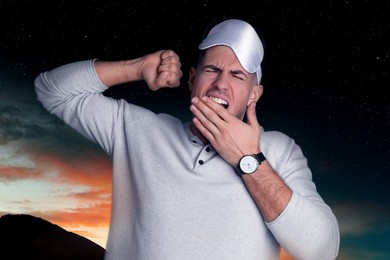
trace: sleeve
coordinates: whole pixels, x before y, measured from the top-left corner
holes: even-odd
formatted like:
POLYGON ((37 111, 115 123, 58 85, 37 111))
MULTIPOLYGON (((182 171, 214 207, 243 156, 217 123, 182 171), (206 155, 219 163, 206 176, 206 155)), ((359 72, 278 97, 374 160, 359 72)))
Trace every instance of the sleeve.
POLYGON ((58 117, 71 127, 88 139, 99 144, 111 156, 113 143, 113 131, 124 123, 120 108, 125 101, 121 100, 116 100, 104 96, 103 93, 107 87, 101 82, 96 73, 94 66, 94 60, 89 60, 71 63, 40 74, 35 80, 35 90, 38 99, 46 110, 58 117))
POLYGON ((273 132, 272 137, 265 141, 270 143, 264 146, 269 147, 265 152, 267 159, 271 158, 270 163, 285 182, 292 190, 292 196, 287 206, 281 214, 272 222, 266 223, 269 229, 280 244, 288 253, 296 259, 308 260, 315 259, 336 259, 338 253, 340 240, 339 229, 337 220, 331 209, 320 196, 312 179, 312 173, 308 166, 307 161, 298 145, 290 137, 278 132, 273 132))

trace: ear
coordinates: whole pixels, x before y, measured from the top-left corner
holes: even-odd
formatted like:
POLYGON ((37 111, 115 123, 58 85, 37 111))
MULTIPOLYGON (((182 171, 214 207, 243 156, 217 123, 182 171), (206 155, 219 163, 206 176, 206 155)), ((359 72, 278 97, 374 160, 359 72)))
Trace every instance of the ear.
POLYGON ((193 67, 192 66, 189 72, 189 79, 188 83, 189 87, 189 90, 192 91, 193 84, 195 79, 196 69, 193 67))
POLYGON ((248 105, 253 102, 257 102, 260 98, 263 93, 263 85, 255 85, 253 88, 249 98, 248 102, 247 106, 248 105))

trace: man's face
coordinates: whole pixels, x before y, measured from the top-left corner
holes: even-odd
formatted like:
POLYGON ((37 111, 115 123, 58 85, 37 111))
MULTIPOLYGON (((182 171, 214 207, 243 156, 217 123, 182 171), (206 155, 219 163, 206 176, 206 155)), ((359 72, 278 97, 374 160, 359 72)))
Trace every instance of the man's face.
POLYGON ((190 72, 189 82, 191 93, 191 97, 201 97, 205 96, 209 97, 226 108, 228 112, 240 119, 244 117, 246 109, 250 102, 258 100, 262 93, 262 86, 257 84, 255 75, 247 72, 241 65, 231 48, 224 46, 216 46, 208 49, 201 63, 196 70, 193 67, 190 72))

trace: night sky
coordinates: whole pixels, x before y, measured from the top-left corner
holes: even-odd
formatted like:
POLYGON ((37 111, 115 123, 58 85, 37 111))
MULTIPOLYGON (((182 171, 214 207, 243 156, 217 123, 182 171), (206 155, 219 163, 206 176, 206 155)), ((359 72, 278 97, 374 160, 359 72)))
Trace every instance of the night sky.
MULTIPOLYGON (((390 107, 389 103, 390 5, 385 1, 261 1, 239 1, 229 4, 225 1, 176 1, 179 3, 143 1, 65 1, 55 0, 38 6, 36 1, 0 1, 0 182, 7 183, 8 189, 14 183, 6 161, 8 149, 17 143, 27 144, 32 140, 43 140, 42 134, 47 130, 45 123, 28 123, 26 107, 33 106, 41 118, 48 117, 36 102, 32 82, 39 73, 69 62, 95 58, 106 60, 135 58, 160 49, 172 49, 180 55, 184 75, 179 89, 165 89, 152 93, 142 83, 128 91, 127 85, 119 86, 106 94, 148 107, 154 111, 175 114, 184 121, 190 118, 187 77, 190 67, 195 65, 198 45, 205 27, 212 19, 226 16, 244 19, 261 31, 265 42, 265 67, 263 74, 264 93, 257 107, 259 123, 267 130, 280 130, 295 139, 308 159, 314 180, 320 193, 338 217, 342 236, 339 259, 390 259, 390 191, 388 187, 390 170, 390 107), (33 124, 35 128, 24 129, 33 124)), ((84 149, 96 149, 54 118, 45 120, 64 133, 49 139, 66 145, 67 154, 58 147, 50 149, 67 158, 76 154, 69 143, 81 143, 84 149)), ((5 205, 0 204, 0 214, 12 212, 5 205)), ((103 156, 99 150, 89 157, 103 156)), ((16 163, 18 152, 13 150, 16 163)), ((46 140, 46 148, 51 143, 46 140)))

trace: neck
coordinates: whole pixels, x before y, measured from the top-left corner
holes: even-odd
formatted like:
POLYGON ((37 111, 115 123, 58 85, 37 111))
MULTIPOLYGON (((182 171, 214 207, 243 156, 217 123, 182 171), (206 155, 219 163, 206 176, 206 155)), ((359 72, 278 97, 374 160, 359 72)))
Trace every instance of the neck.
POLYGON ((190 128, 191 132, 201 140, 203 144, 208 144, 209 142, 209 140, 205 137, 204 136, 193 123, 191 123, 190 128))

